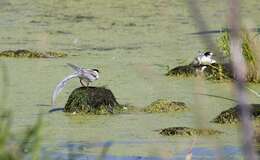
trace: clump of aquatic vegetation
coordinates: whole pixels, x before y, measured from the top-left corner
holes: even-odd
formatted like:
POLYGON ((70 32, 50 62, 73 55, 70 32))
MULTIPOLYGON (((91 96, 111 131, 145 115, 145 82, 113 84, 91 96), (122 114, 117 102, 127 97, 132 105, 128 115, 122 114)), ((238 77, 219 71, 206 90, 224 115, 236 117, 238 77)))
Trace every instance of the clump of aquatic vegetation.
MULTIPOLYGON (((230 33, 228 30, 224 30, 224 31, 217 40, 219 49, 220 49, 226 59, 224 61, 226 62, 217 62, 212 64, 202 65, 194 65, 193 63, 187 64, 189 65, 178 66, 170 70, 165 74, 168 76, 194 76, 201 75, 202 72, 204 76, 204 77, 209 80, 217 80, 234 79, 234 75, 233 75, 231 63, 230 44, 230 33), (202 67, 206 67, 203 70, 202 67)), ((246 81, 249 82, 260 82, 259 71, 257 65, 257 55, 256 44, 259 43, 256 35, 254 35, 248 32, 245 29, 240 31, 242 46, 242 53, 246 63, 247 69, 246 81)))
POLYGON ((26 133, 22 137, 18 138, 15 134, 11 132, 12 118, 11 113, 6 111, 0 114, 0 159, 3 160, 17 160, 28 159, 37 160, 41 157, 39 157, 40 153, 40 136, 41 120, 39 119, 32 127, 27 129, 26 133))
POLYGON ((161 129, 160 132, 161 135, 170 136, 178 135, 181 136, 192 136, 197 135, 206 136, 220 134, 223 132, 217 130, 204 128, 202 129, 203 128, 198 128, 182 127, 168 127, 170 128, 161 129))
POLYGON ((207 65, 207 66, 202 73, 200 70, 200 68, 191 64, 183 66, 178 66, 172 69, 165 74, 168 76, 176 76, 181 77, 179 76, 188 77, 193 76, 204 75, 205 79, 210 80, 222 80, 229 79, 233 77, 231 70, 231 66, 229 64, 225 64, 213 63, 215 64, 207 65))
POLYGON ((182 76, 186 77, 196 75, 196 67, 192 66, 194 65, 188 64, 190 65, 178 66, 170 70, 166 73, 166 76, 182 76))
POLYGON ((212 80, 228 80, 233 78, 233 76, 231 66, 229 63, 224 64, 214 63, 216 64, 212 64, 206 67, 208 68, 205 68, 204 72, 203 72, 205 77, 207 78, 205 79, 212 80))
MULTIPOLYGON (((242 45, 242 53, 246 63, 247 67, 247 72, 246 81, 251 82, 258 82, 260 81, 257 64, 257 54, 256 45, 258 42, 257 36, 250 33, 244 29, 240 31, 240 33, 242 45)), ((230 49, 230 32, 226 31, 225 30, 220 36, 217 41, 218 41, 218 46, 225 56, 231 59, 230 56, 231 56, 230 49)))
POLYGON ((65 112, 76 113, 98 114, 102 114, 119 113, 132 111, 136 110, 134 109, 136 108, 130 105, 122 105, 118 103, 116 99, 111 90, 108 89, 104 87, 79 87, 81 88, 76 88, 71 94, 68 99, 64 109, 65 112))
POLYGON ((153 102, 144 109, 145 112, 153 113, 154 112, 159 112, 157 113, 164 112, 170 112, 183 111, 188 109, 188 108, 185 103, 181 102, 170 101, 162 99, 158 99, 160 100, 157 100, 153 102))
MULTIPOLYGON (((212 122, 223 124, 226 123, 238 123, 240 120, 240 116, 239 118, 240 112, 239 108, 240 107, 237 106, 233 107, 227 110, 221 112, 217 117, 212 120, 212 122)), ((252 104, 250 105, 251 117, 253 119, 260 118, 260 105, 258 104, 252 104)))
POLYGON ((8 50, 0 52, 0 57, 14 57, 21 58, 19 57, 32 58, 57 58, 66 57, 67 55, 66 53, 58 52, 50 52, 52 51, 46 52, 44 53, 35 51, 27 50, 21 49, 23 50, 8 50))

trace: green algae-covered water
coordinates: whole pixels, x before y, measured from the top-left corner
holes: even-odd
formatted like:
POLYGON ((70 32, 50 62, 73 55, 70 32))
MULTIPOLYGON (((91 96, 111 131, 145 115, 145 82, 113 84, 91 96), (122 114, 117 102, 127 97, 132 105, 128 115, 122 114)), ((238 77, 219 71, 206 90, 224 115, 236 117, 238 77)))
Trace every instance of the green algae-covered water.
MULTIPOLYGON (((198 127, 208 127, 222 131, 222 135, 210 137, 198 137, 194 146, 194 158, 214 159, 217 153, 216 146, 220 146, 220 151, 226 159, 241 159, 240 142, 240 131, 237 125, 219 125, 208 122, 222 111, 235 105, 232 84, 228 82, 220 82, 204 81, 193 78, 168 78, 163 74, 167 72, 167 65, 173 67, 180 64, 189 63, 198 52, 206 49, 200 40, 200 36, 188 34, 197 31, 185 1, 179 0, 125 0, 121 1, 109 0, 43 0, 39 1, 21 0, 0 0, 0 50, 19 49, 29 49, 39 51, 60 51, 69 54, 67 58, 54 59, 0 58, 1 63, 5 63, 8 73, 9 82, 6 88, 9 94, 5 108, 12 109, 14 119, 12 129, 18 134, 34 123, 41 114, 43 115, 42 142, 43 152, 49 154, 54 159, 66 159, 68 153, 75 154, 73 159, 84 159, 82 157, 99 155, 103 146, 109 142, 110 147, 108 153, 111 159, 131 157, 168 157, 181 158, 188 150, 194 138, 186 137, 167 137, 159 135, 158 129, 177 126, 198 127), (67 62, 90 68, 97 68, 101 71, 100 79, 91 85, 104 86, 111 89, 120 103, 143 107, 158 99, 166 99, 185 102, 191 109, 191 111, 178 113, 137 113, 117 115, 100 115, 96 116, 72 115, 61 112, 47 113, 51 109, 50 102, 53 89, 58 82, 71 73, 71 69, 66 66, 67 62)), ((226 19, 228 6, 226 1, 206 1, 199 1, 202 13, 208 24, 210 29, 219 29, 226 26, 226 19)), ((257 0, 245 1, 241 2, 243 22, 247 24, 260 24, 260 8, 257 0)), ((80 85, 79 81, 75 79, 69 83, 58 97, 57 102, 58 107, 63 107, 71 91, 80 85)), ((260 99, 248 92, 250 103, 259 103, 260 99)), ((256 91, 260 91, 260 84, 250 84, 256 91)), ((1 81, 0 89, 3 90, 4 83, 1 81)), ((218 34, 214 34, 211 39, 216 39, 218 34)))

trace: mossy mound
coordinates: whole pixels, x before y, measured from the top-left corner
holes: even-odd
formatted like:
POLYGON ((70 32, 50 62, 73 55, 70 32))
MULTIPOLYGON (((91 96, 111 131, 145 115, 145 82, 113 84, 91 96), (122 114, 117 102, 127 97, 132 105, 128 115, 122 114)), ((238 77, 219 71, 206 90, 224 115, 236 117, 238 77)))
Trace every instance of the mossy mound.
POLYGON ((67 55, 67 54, 59 52, 48 52, 42 53, 34 51, 26 50, 8 50, 0 52, 0 57, 14 57, 21 58, 19 57, 34 58, 53 58, 66 57, 67 55))
POLYGON ((198 135, 207 136, 212 135, 221 134, 222 132, 216 130, 210 129, 201 129, 185 127, 171 127, 169 128, 161 129, 160 132, 161 135, 168 136, 172 136, 176 135, 183 136, 191 136, 198 135))
POLYGON ((184 104, 186 103, 181 102, 169 101, 161 99, 158 100, 154 102, 153 102, 144 109, 145 112, 153 113, 154 112, 159 112, 157 113, 164 112, 170 112, 183 111, 188 109, 188 107, 184 104))
POLYGON ((111 91, 112 90, 107 89, 103 87, 79 87, 81 88, 76 88, 71 94, 68 99, 64 109, 65 112, 75 113, 74 112, 78 113, 81 112, 93 114, 101 114, 116 113, 120 113, 126 111, 132 110, 133 106, 124 105, 120 105, 116 100, 116 99, 111 91))
POLYGON ((166 76, 182 76, 186 77, 191 76, 196 76, 203 73, 206 79, 213 80, 218 80, 229 79, 233 77, 232 75, 231 68, 230 64, 219 64, 215 63, 211 65, 195 65, 191 64, 182 66, 178 66, 172 69, 166 73, 166 76), (202 71, 202 67, 206 68, 202 71))
MULTIPOLYGON (((217 117, 212 120, 212 122, 223 124, 228 123, 237 123, 239 120, 239 115, 240 111, 238 106, 234 106, 236 107, 231 108, 220 113, 217 117)), ((253 119, 258 118, 260 118, 260 104, 251 104, 251 110, 250 108, 251 114, 253 119)))
POLYGON ((203 73, 206 78, 206 79, 213 80, 220 80, 229 79, 233 79, 232 68, 231 64, 220 64, 214 63, 216 64, 209 65, 207 66, 203 72, 203 73))
POLYGON ((197 71, 196 73, 196 67, 193 65, 185 65, 183 66, 178 66, 170 70, 166 73, 166 76, 189 76, 196 75, 197 71))

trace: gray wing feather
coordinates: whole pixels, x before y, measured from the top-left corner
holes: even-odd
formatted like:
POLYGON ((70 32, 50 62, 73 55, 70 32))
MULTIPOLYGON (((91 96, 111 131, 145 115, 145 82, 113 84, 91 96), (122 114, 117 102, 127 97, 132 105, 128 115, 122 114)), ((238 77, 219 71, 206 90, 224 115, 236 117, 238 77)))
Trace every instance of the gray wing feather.
POLYGON ((52 106, 55 106, 55 101, 58 94, 60 93, 67 83, 67 82, 73 78, 75 78, 79 76, 79 75, 78 73, 74 73, 66 77, 60 82, 58 83, 53 92, 52 97, 52 106))
POLYGON ((78 72, 78 71, 82 69, 82 68, 76 65, 69 63, 66 64, 69 66, 74 70, 78 72))

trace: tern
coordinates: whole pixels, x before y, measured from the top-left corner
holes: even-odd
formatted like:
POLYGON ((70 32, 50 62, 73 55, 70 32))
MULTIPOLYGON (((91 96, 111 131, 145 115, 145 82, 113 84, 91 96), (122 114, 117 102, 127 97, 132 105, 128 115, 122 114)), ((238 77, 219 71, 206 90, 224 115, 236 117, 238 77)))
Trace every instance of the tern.
POLYGON ((62 90, 64 88, 68 81, 74 78, 79 78, 82 86, 88 87, 89 83, 99 79, 99 70, 97 69, 89 69, 83 68, 73 64, 67 63, 67 65, 71 67, 74 71, 72 74, 66 77, 61 81, 58 83, 53 92, 52 97, 52 106, 55 106, 55 101, 57 96, 62 90), (86 85, 83 83, 84 81, 86 84, 86 85))
POLYGON ((213 54, 212 52, 203 52, 205 53, 201 53, 196 57, 195 58, 192 63, 194 65, 210 65, 214 63, 217 63, 215 62, 217 61, 212 58, 213 54))

